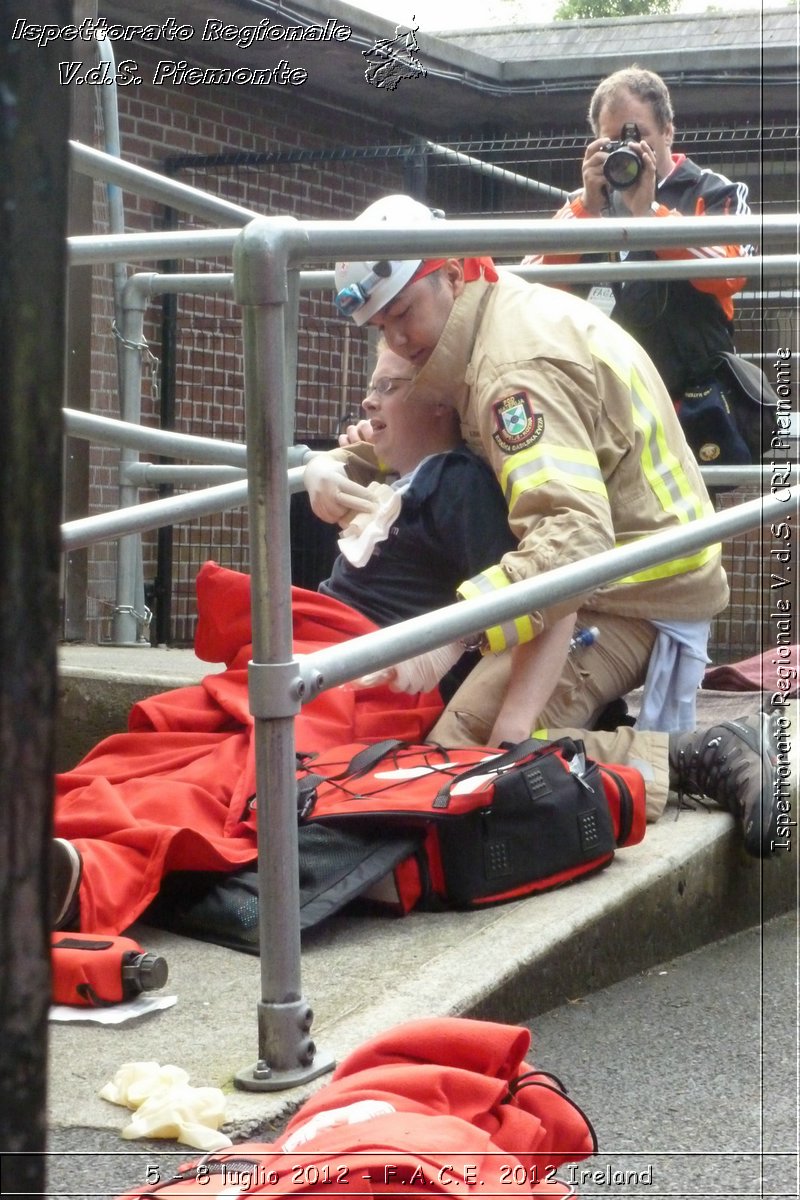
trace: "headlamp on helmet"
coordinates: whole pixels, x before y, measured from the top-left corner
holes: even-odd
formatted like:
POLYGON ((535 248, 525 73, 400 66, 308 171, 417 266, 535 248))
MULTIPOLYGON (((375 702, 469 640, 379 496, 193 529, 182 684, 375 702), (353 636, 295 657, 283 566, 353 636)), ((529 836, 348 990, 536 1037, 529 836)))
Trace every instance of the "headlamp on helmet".
POLYGON ((348 284, 340 289, 335 298, 334 302, 339 312, 345 316, 351 316, 366 303, 379 282, 390 277, 393 269, 391 261, 381 260, 372 264, 372 269, 361 280, 348 284))
MULTIPOLYGON (((413 276, 421 264, 422 258, 403 260, 380 260, 376 262, 338 262, 335 268, 336 291, 335 306, 342 315, 351 317, 357 325, 362 325, 392 301, 413 276)), ((388 225, 394 228, 416 227, 430 224, 445 215, 439 210, 434 210, 406 195, 389 195, 373 203, 355 219, 355 223, 365 225, 388 225)))

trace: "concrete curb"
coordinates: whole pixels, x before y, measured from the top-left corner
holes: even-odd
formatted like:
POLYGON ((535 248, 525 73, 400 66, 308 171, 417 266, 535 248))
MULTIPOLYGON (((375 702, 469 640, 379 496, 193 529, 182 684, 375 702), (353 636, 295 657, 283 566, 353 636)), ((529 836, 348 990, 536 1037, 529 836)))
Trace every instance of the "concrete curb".
MULTIPOLYGON (((340 1060, 365 1039, 397 1023, 432 1015, 470 1015, 509 1022, 526 1018, 793 907, 797 899, 797 858, 789 853, 764 863, 743 857, 732 821, 725 813, 683 812, 677 822, 669 814, 648 831, 644 844, 621 851, 608 869, 569 888, 480 912, 431 914, 420 913, 404 918, 338 916, 305 939, 303 961, 303 993, 316 1012, 312 1033, 321 1051, 340 1060)), ((171 967, 167 991, 179 997, 175 1007, 127 1026, 51 1025, 50 1127, 122 1128, 126 1112, 97 1098, 98 1090, 123 1063, 143 1059, 183 1066, 197 1085, 222 1087, 228 1094, 226 1131, 235 1139, 270 1134, 327 1078, 281 1093, 250 1093, 233 1090, 231 1077, 257 1059, 257 1004, 260 993, 259 960, 251 956, 140 926, 133 931, 145 947, 165 954, 171 967)))
POLYGON ((205 675, 222 670, 223 666, 201 662, 190 650, 157 649, 146 646, 134 648, 70 644, 59 647, 58 715, 56 761, 57 771, 68 770, 99 741, 111 734, 125 730, 130 709, 138 700, 170 689, 199 683, 205 675))
MULTIPOLYGON (((334 918, 303 937, 302 994, 316 1012, 312 1034, 321 1052, 340 1060, 364 1040, 393 1025, 424 1016, 466 1015, 511 1022, 525 1019, 798 906, 797 851, 762 863, 744 856, 733 819, 718 811, 668 811, 640 845, 621 851, 607 870, 566 888, 481 912, 413 913, 408 918, 345 915, 334 918)), ((49 1123, 52 1129, 120 1130, 127 1122, 126 1111, 99 1099, 97 1093, 124 1062, 144 1060, 175 1064, 189 1071, 192 1084, 218 1086, 227 1091, 227 1132, 235 1139, 260 1136, 266 1140, 327 1077, 285 1092, 249 1093, 233 1089, 233 1076, 258 1058, 257 1007, 261 992, 259 959, 249 955, 141 926, 131 932, 147 948, 164 954, 171 969, 166 991, 179 997, 174 1007, 125 1026, 50 1025, 49 1123)), ((72 747, 65 768, 101 737, 124 728, 131 704, 146 695, 197 682, 212 669, 188 651, 86 647, 61 647, 62 749, 72 747)), ((752 709, 759 697, 700 693, 701 720, 706 723, 752 709)), ((793 804, 796 815, 797 767, 795 763, 793 804)))

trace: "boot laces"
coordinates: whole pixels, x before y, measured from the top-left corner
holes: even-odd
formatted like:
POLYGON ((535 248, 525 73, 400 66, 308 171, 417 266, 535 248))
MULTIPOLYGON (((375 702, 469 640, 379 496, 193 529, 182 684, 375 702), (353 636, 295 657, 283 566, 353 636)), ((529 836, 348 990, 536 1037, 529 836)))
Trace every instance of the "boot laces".
POLYGON ((729 811, 736 813, 742 809, 740 782, 743 767, 747 771, 747 763, 739 748, 734 745, 726 754, 720 751, 724 736, 720 733, 704 742, 687 754, 683 747, 679 752, 679 785, 678 789, 679 803, 683 804, 685 797, 702 803, 703 797, 707 797, 717 802, 729 811))

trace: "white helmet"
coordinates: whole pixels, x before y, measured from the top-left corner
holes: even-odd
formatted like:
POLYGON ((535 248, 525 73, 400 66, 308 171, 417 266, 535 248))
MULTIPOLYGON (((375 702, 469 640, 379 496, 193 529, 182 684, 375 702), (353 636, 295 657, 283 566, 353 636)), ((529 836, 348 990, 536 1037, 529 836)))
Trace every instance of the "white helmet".
MULTIPOLYGON (((335 267, 336 307, 342 315, 351 316, 357 325, 362 325, 390 302, 411 279, 423 260, 418 258, 409 260, 382 260, 370 262, 338 262, 335 267)), ((430 224, 444 215, 440 210, 434 210, 406 195, 396 194, 384 197, 371 205, 355 219, 355 223, 374 225, 385 223, 396 228, 410 227, 430 224)))

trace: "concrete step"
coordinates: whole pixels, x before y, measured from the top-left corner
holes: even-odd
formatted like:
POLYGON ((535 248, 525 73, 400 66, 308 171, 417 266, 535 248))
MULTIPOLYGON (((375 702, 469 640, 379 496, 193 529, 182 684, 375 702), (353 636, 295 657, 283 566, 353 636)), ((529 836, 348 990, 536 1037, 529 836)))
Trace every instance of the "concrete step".
POLYGON ((120 647, 72 643, 59 646, 59 711, 57 731, 57 771, 68 770, 102 738, 126 729, 129 710, 137 700, 175 688, 198 683, 205 675, 224 669, 224 665, 201 662, 191 649, 172 649, 151 647, 145 644, 140 647, 120 647))
MULTIPOLYGON (((797 848, 763 863, 744 856, 732 817, 717 811, 671 809, 648 830, 644 843, 619 852, 611 866, 597 875, 557 891, 481 911, 412 914, 405 918, 342 914, 303 936, 302 993, 315 1012, 312 1034, 322 1054, 340 1060, 365 1039, 397 1023, 424 1016, 461 1014, 517 1022, 797 906, 797 848)), ((233 1075, 251 1066, 259 1056, 257 1011, 261 990, 259 958, 140 925, 132 933, 148 949, 164 954, 171 969, 166 991, 179 999, 174 1007, 126 1026, 51 1025, 49 1118, 52 1129, 119 1130, 127 1121, 126 1111, 99 1099, 97 1093, 123 1063, 143 1059, 186 1068, 193 1084, 220 1086, 228 1095, 228 1132, 236 1139, 270 1135, 324 1079, 283 1092, 251 1093, 234 1090, 233 1075)), ((66 646, 61 650, 62 750, 71 764, 101 736, 124 728, 130 704, 148 694, 199 681, 211 668, 188 651, 66 646)), ((760 697, 729 693, 699 693, 699 720, 704 724, 753 709, 760 697)), ((798 774, 795 741, 792 788, 796 816, 798 774)))
MULTIPOLYGON (((744 857, 732 819, 727 814, 697 810, 667 813, 640 845, 620 851, 611 865, 599 874, 557 891, 481 911, 412 914, 407 917, 341 915, 303 937, 302 994, 315 1012, 312 1035, 321 1053, 340 1060, 367 1038, 398 1023, 429 1015, 470 1015, 507 1022, 518 1022, 795 906, 797 853, 762 862, 744 857)), ((262 1135, 282 1123, 323 1079, 285 1092, 251 1093, 234 1090, 232 1078, 259 1058, 257 1008, 261 994, 259 958, 139 925, 132 932, 146 948, 165 955, 171 972, 165 991, 178 997, 176 1006, 127 1026, 51 1025, 49 1119, 52 1128, 120 1129, 127 1122, 126 1111, 98 1098, 98 1092, 124 1062, 146 1060, 184 1067, 195 1086, 218 1086, 227 1092, 227 1132, 235 1139, 262 1135)))

